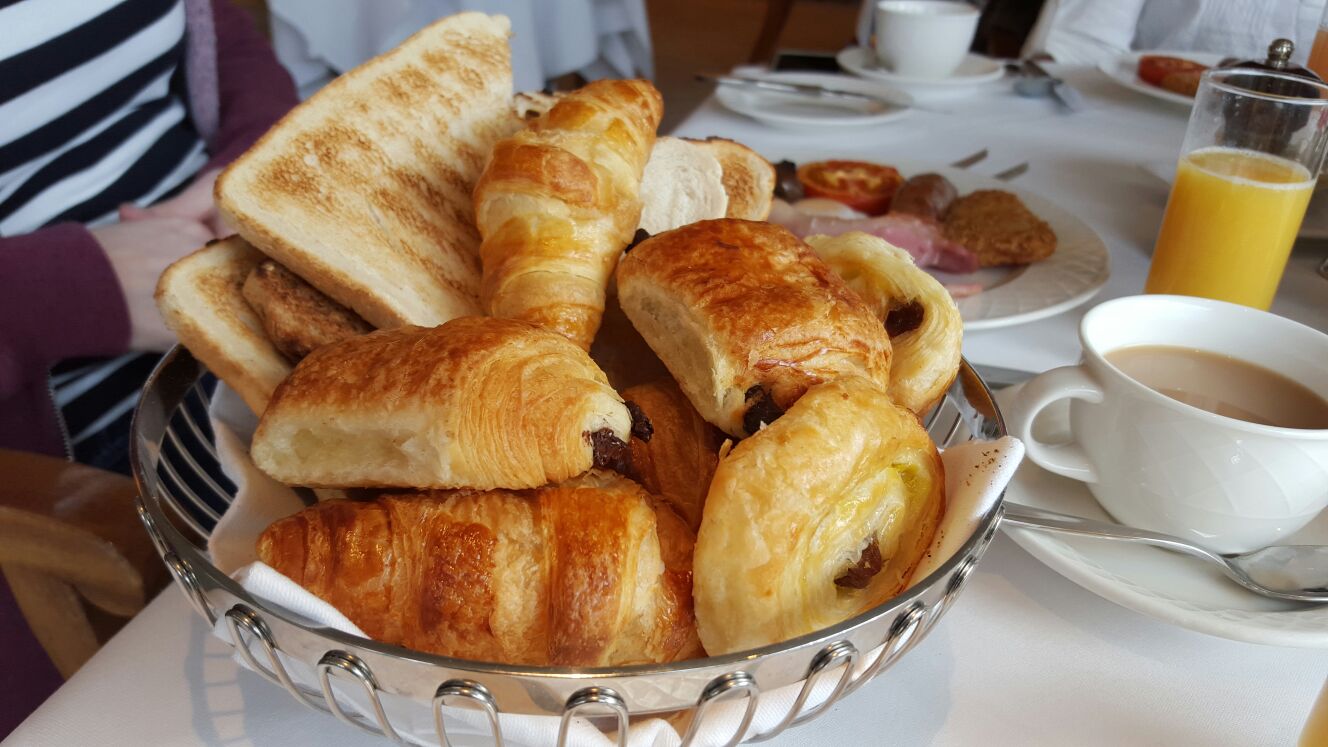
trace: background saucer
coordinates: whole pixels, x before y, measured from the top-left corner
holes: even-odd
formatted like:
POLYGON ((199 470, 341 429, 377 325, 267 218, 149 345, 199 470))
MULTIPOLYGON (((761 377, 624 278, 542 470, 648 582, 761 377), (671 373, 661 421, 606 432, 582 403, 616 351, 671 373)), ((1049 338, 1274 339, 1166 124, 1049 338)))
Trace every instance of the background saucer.
POLYGON ((841 50, 835 57, 842 68, 862 77, 886 83, 911 93, 926 92, 935 92, 939 90, 959 91, 998 80, 1004 75, 1004 65, 996 60, 972 53, 968 54, 953 74, 944 78, 922 78, 900 75, 881 66, 873 50, 852 46, 841 50))

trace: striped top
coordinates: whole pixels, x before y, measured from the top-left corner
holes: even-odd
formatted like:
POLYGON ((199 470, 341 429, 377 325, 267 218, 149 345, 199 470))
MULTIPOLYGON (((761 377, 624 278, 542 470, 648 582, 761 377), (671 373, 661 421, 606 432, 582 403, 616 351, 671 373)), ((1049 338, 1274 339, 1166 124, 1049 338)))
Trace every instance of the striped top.
MULTIPOLYGON (((114 221, 122 202, 148 206, 184 186, 207 161, 204 145, 190 121, 186 107, 182 64, 185 42, 185 12, 182 0, 0 0, 0 127, 0 237, 27 233, 54 223, 72 221, 94 226, 114 221)), ((130 354, 108 361, 76 361, 60 364, 53 373, 52 384, 74 458, 107 467, 106 458, 120 456, 127 441, 127 423, 139 389, 156 356, 130 354)))

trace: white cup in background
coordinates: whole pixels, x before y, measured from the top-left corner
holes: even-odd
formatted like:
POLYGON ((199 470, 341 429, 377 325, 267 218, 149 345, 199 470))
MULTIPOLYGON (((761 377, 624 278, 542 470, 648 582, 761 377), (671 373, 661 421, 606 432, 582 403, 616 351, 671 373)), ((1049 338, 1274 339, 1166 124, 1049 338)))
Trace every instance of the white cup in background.
POLYGON ((1029 459, 1047 470, 1086 483, 1103 508, 1122 524, 1176 535, 1221 553, 1243 552, 1275 544, 1309 523, 1328 503, 1328 430, 1275 427, 1226 417, 1179 402, 1127 376, 1104 357, 1117 349, 1141 345, 1176 346, 1221 354, 1278 372, 1328 401, 1328 335, 1282 317, 1235 304, 1182 296, 1149 295, 1112 299, 1087 312, 1080 325, 1083 363, 1051 370, 1027 382, 1006 414, 1011 433, 1024 441, 1029 459), (1050 403, 1069 398, 1072 443, 1052 445, 1033 438, 1033 420, 1050 403))
POLYGON ((876 6, 875 47, 877 56, 882 65, 902 76, 937 79, 949 77, 964 59, 974 39, 979 17, 978 9, 959 0, 881 0, 876 6))

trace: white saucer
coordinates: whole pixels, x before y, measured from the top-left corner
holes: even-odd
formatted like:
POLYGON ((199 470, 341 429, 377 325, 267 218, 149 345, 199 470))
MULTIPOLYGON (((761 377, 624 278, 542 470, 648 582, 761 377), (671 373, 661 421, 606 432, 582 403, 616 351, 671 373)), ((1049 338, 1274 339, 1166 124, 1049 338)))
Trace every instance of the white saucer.
POLYGON ((912 97, 903 91, 874 82, 843 75, 820 73, 775 72, 747 75, 743 77, 791 83, 816 85, 829 89, 870 95, 890 102, 891 106, 881 106, 868 102, 849 99, 823 98, 722 85, 716 87, 716 97, 721 104, 734 111, 773 126, 796 128, 856 127, 882 124, 908 115, 911 111, 912 97))
POLYGON ((835 58, 842 68, 862 77, 883 82, 912 93, 923 92, 934 92, 941 89, 958 90, 999 80, 1004 74, 1004 67, 1001 62, 976 54, 969 53, 952 75, 942 78, 922 78, 897 74, 880 65, 874 50, 851 46, 840 51, 835 58))
MULTIPOLYGON (((1310 648, 1328 648, 1328 605, 1300 604, 1269 599, 1244 590, 1201 561, 1151 547, 1116 541, 1091 539, 1011 527, 1003 530, 1024 549, 1060 574, 1108 600, 1145 615, 1198 632, 1251 643, 1310 648)), ((1082 483, 1056 476, 1025 460, 1007 489, 1007 500, 1093 519, 1112 521, 1082 483)), ((1063 440, 1068 431, 1068 403, 1059 402, 1046 409, 1038 421, 1037 437, 1052 442, 1063 440)), ((1287 544, 1328 544, 1328 512, 1324 512, 1311 524, 1288 540, 1287 544)), ((998 403, 1008 411, 1018 386, 997 392, 998 403)))

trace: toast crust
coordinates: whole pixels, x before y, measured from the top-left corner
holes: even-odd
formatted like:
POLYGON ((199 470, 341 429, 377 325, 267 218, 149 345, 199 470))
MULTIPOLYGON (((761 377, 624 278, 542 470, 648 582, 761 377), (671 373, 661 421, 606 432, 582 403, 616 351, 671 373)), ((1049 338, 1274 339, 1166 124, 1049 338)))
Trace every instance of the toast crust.
POLYGON ((235 390, 254 413, 262 414, 276 387, 290 374, 291 366, 269 340, 258 317, 245 300, 241 290, 246 277, 267 258, 237 235, 213 242, 173 263, 159 278, 154 297, 167 325, 198 360, 235 390))

